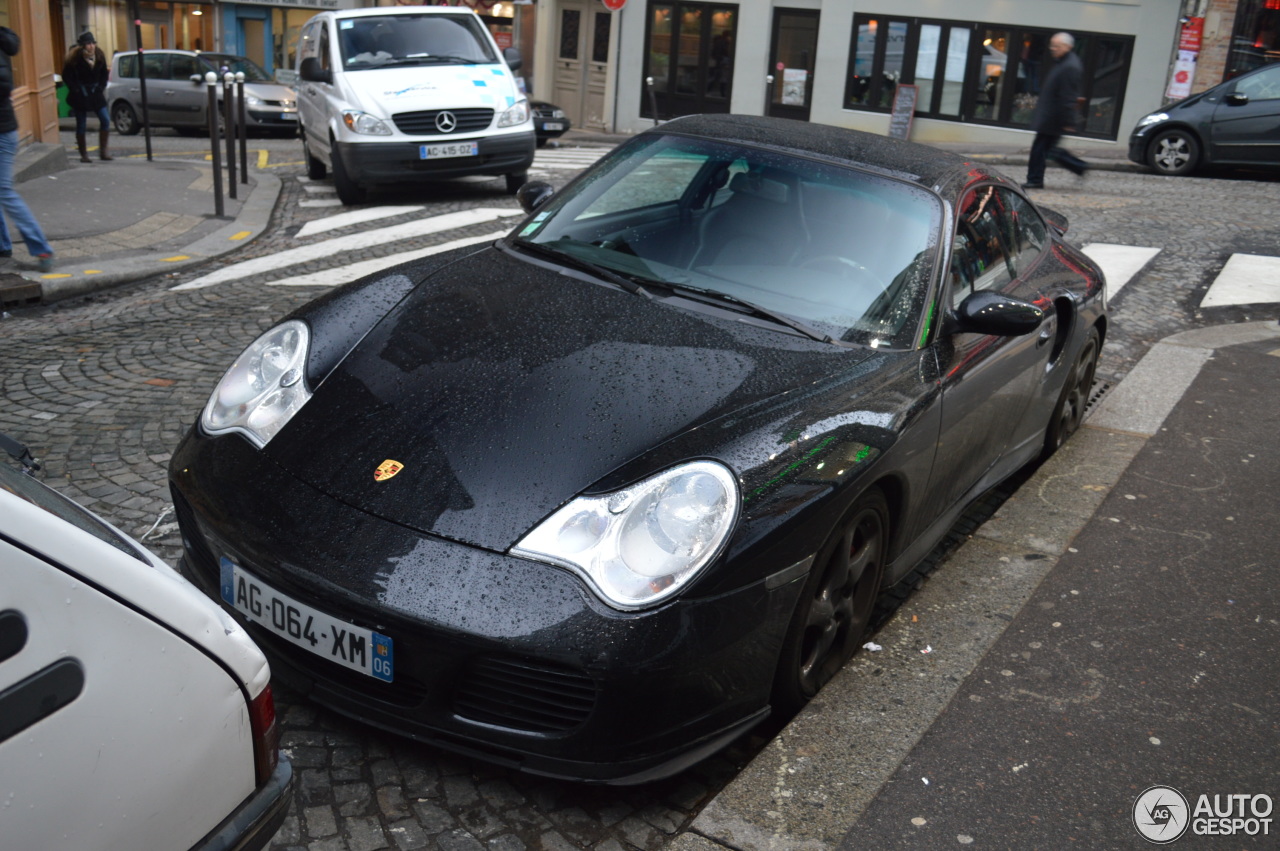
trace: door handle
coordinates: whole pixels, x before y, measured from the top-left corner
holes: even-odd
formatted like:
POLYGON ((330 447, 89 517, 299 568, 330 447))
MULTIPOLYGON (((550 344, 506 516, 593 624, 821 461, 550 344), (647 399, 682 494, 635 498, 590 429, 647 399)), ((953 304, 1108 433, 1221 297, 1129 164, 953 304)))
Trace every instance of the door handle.
POLYGON ((1037 348, 1042 347, 1053 339, 1055 335, 1055 329, 1052 325, 1048 325, 1039 332, 1038 339, 1036 344, 1037 348))

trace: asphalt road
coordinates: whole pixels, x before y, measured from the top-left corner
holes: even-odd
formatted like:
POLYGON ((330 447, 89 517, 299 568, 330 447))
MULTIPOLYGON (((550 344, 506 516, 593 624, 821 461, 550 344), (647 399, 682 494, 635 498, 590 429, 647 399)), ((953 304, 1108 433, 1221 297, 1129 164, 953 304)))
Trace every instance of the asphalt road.
MULTIPOLYGON (((280 286, 288 276, 323 272, 477 234, 474 226, 428 232, 406 241, 377 242, 368 235, 382 229, 480 208, 516 208, 498 180, 461 182, 379 197, 373 207, 412 206, 420 209, 347 225, 314 237, 298 237, 301 226, 344 212, 343 208, 313 205, 331 196, 325 184, 305 183, 297 140, 254 139, 250 148, 267 152, 261 163, 285 182, 270 232, 241 251, 196 269, 49 306, 17 310, 0 322, 0 429, 31 444, 46 461, 46 481, 110 519, 172 561, 180 550, 164 478, 169 455, 223 370, 247 343, 291 309, 325 291, 325 286, 280 286), (253 272, 198 289, 170 289, 247 261, 349 235, 358 237, 340 252, 301 261, 285 270, 253 272)), ((715 792, 732 778, 764 741, 756 736, 672 780, 635 788, 593 788, 531 778, 446 754, 356 725, 283 692, 277 693, 284 738, 299 775, 297 800, 272 848, 347 849, 428 848, 452 851, 659 848, 685 827, 715 792)), ((1280 242, 1274 183, 1095 172, 1082 182, 1037 194, 1036 199, 1069 215, 1076 244, 1103 242, 1159 248, 1157 256, 1112 300, 1112 327, 1099 372, 1103 381, 1118 382, 1156 340, 1195 326, 1277 316, 1275 308, 1199 307, 1200 298, 1233 253, 1273 255, 1280 242)), ((153 141, 157 156, 187 155, 209 141, 163 133, 153 141)), ((575 173, 569 151, 549 151, 559 163, 543 175, 560 186, 575 173)), ((115 156, 142 153, 142 137, 112 139, 115 156)))

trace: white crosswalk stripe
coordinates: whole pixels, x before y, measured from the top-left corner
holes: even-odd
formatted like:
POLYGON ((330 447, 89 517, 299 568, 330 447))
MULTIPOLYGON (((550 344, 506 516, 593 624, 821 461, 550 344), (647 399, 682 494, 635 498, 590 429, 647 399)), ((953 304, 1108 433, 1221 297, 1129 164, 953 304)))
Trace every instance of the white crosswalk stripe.
POLYGON ((196 289, 288 268, 342 253, 442 232, 454 229, 524 214, 516 208, 475 208, 413 221, 392 226, 334 238, 230 265, 183 284, 170 288, 176 291, 196 289))
POLYGON ((463 238, 430 247, 395 254, 308 274, 290 277, 270 282, 267 286, 288 286, 292 287, 315 286, 331 287, 350 282, 396 265, 469 245, 491 242, 506 235, 507 231, 497 231, 477 236, 463 238))
POLYGON ((1233 254, 1210 286, 1201 303, 1202 307, 1267 303, 1280 303, 1280 257, 1245 254, 1233 254))
POLYGON ((569 170, 586 168, 594 163, 608 152, 608 148, 576 148, 572 149, 541 149, 536 152, 533 165, 533 169, 569 170))
POLYGON ((1160 252, 1160 248, 1120 245, 1100 243, 1091 243, 1083 247, 1082 251, 1102 268, 1106 279, 1108 297, 1113 297, 1160 252))
POLYGON ((423 206, 381 206, 365 208, 310 221, 299 230, 295 237, 301 239, 325 232, 377 220, 406 214, 423 210, 423 206))

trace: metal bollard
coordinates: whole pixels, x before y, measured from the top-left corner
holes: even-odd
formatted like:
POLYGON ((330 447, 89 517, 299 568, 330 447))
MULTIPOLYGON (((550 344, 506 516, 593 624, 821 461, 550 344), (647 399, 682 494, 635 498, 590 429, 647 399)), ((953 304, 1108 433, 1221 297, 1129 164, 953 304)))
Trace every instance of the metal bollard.
POLYGON ((241 183, 248 184, 247 149, 247 123, 245 93, 245 73, 236 71, 236 77, 238 104, 238 120, 237 124, 240 152, 240 175, 241 183))
POLYGON ((767 74, 765 78, 766 84, 766 88, 765 115, 769 115, 773 100, 773 90, 774 76, 771 74, 767 74))
POLYGON ((217 73, 210 71, 205 74, 208 99, 207 106, 208 126, 211 143, 212 161, 212 168, 215 198, 215 215, 220 218, 225 217, 224 202, 222 193, 220 137, 218 130, 218 120, 219 112, 217 94, 217 73))
POLYGON ((226 134, 228 178, 228 194, 231 199, 237 199, 237 169, 235 143, 236 139, 235 124, 235 96, 234 75, 228 71, 223 78, 224 87, 223 100, 226 134))
POLYGON ((655 127, 659 123, 656 96, 654 92, 654 78, 650 76, 645 79, 650 107, 652 114, 655 127))

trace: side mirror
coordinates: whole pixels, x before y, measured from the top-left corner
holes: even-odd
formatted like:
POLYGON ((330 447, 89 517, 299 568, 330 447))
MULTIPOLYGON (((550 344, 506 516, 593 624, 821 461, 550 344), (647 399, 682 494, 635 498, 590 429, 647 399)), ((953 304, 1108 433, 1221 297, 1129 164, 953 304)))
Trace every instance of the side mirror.
POLYGON ((333 84, 333 77, 332 72, 321 67, 318 57, 308 57, 303 59, 299 68, 299 75, 302 80, 310 82, 319 82, 329 84, 333 84))
POLYGON ((532 181, 524 184, 516 191, 516 198, 521 207, 526 213, 531 213, 554 195, 554 188, 548 183, 541 181, 532 181))
POLYGON ((190 82, 194 85, 202 85, 205 81, 203 75, 199 74, 192 74, 189 78, 190 82))
POLYGON ((1249 98, 1247 94, 1236 92, 1226 96, 1224 100, 1227 105, 1232 106, 1242 106, 1249 103, 1249 98))
POLYGON ((512 72, 519 70, 523 66, 522 57, 518 48, 512 47, 503 48, 503 57, 506 63, 512 72))
POLYGON ((1034 304, 990 291, 974 292, 964 299, 949 319, 947 330, 952 333, 973 333, 997 336, 1023 336, 1036 330, 1046 318, 1044 312, 1034 304))

